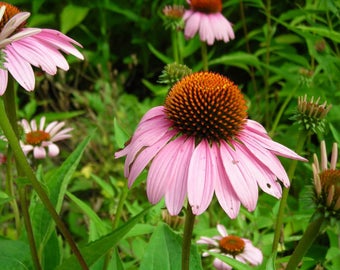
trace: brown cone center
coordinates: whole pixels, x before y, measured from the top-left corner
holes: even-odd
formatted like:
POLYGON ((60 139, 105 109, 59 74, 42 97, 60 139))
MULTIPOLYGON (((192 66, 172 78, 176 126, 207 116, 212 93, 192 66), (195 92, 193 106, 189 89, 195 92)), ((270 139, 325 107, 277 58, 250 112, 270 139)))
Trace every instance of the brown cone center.
POLYGON ((50 134, 44 131, 38 130, 37 131, 33 131, 26 134, 26 143, 32 145, 39 145, 44 141, 48 141, 50 138, 50 134))
POLYGON ((340 170, 335 170, 329 169, 321 172, 319 176, 320 178, 321 185, 323 192, 328 193, 331 186, 334 186, 334 197, 336 201, 340 196, 340 170))
POLYGON ((7 7, 6 8, 3 16, 0 22, 0 32, 1 32, 6 23, 14 16, 19 13, 20 13, 20 11, 17 7, 12 5, 5 2, 0 2, 0 9, 3 6, 7 7))
POLYGON ((229 254, 233 256, 235 256, 243 252, 243 251, 245 247, 245 241, 240 238, 236 236, 230 235, 229 236, 223 237, 219 242, 219 246, 220 248, 222 253, 229 254))
POLYGON ((174 85, 167 96, 165 103, 166 113, 168 117, 173 123, 173 128, 186 135, 195 137, 198 142, 205 138, 210 142, 223 140, 228 141, 236 136, 243 128, 247 115, 246 111, 247 109, 245 100, 239 88, 229 79, 221 75, 210 72, 198 72, 185 77, 174 85))
POLYGON ((222 11, 222 1, 220 0, 191 0, 190 4, 192 9, 195 11, 198 11, 204 13, 217 13, 222 11))

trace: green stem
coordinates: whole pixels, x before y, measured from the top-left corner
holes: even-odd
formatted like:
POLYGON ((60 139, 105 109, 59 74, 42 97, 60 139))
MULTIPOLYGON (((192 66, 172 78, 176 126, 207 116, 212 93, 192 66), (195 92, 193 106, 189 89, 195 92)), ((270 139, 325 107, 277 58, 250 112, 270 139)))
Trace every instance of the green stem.
POLYGON ((208 71, 208 59, 207 48, 207 44, 205 42, 201 42, 201 53, 202 57, 203 71, 208 71))
POLYGON ((21 232, 21 226, 20 214, 14 190, 13 176, 12 171, 12 163, 13 155, 12 151, 10 147, 9 146, 7 152, 6 173, 6 191, 9 196, 13 198, 10 203, 14 216, 17 237, 19 237, 19 236, 21 232))
MULTIPOLYGON (((242 0, 239 1, 240 5, 240 15, 242 23, 246 48, 247 53, 251 54, 252 53, 250 48, 248 31, 247 27, 247 23, 245 18, 244 5, 242 0)), ((257 85, 255 77, 254 67, 251 64, 250 69, 250 75, 252 83, 254 88, 254 92, 257 98, 257 101, 260 101, 258 95, 257 85)))
POLYGON ((172 46, 174 61, 177 63, 180 63, 179 56, 178 41, 177 30, 173 30, 172 28, 171 32, 171 36, 172 46))
POLYGON ((22 150, 20 146, 19 142, 10 122, 6 113, 3 99, 0 99, 0 125, 8 141, 10 146, 13 150, 13 153, 16 159, 17 165, 19 169, 23 171, 25 175, 31 183, 34 189, 45 206, 51 215, 60 231, 63 235, 77 258, 80 264, 83 269, 88 269, 87 265, 72 238, 70 233, 56 211, 53 205, 46 194, 43 188, 37 179, 22 150))
POLYGON ((120 220, 122 213, 123 208, 125 201, 126 198, 128 193, 127 181, 124 181, 124 187, 123 187, 121 192, 120 197, 118 204, 117 209, 115 216, 115 218, 113 224, 113 229, 116 229, 120 220))
MULTIPOLYGON (((278 213, 276 223, 274 237, 272 248, 272 253, 276 253, 281 233, 281 232, 283 221, 284 212, 286 207, 288 195, 289 193, 290 187, 286 188, 284 186, 283 190, 278 213)), ((304 131, 300 131, 299 134, 297 142, 296 150, 295 150, 298 154, 302 152, 306 138, 307 138, 306 134, 304 131)), ((288 170, 288 177, 290 180, 290 186, 292 186, 293 178, 298 161, 296 160, 292 160, 290 166, 288 170)))
POLYGON ((290 101, 295 93, 299 86, 298 84, 289 94, 280 108, 280 109, 274 121, 270 132, 269 133, 269 134, 271 137, 274 136, 276 129, 287 106, 290 101))
POLYGON ((34 237, 32 226, 30 219, 26 194, 26 186, 22 187, 19 187, 19 195, 21 207, 21 211, 24 218, 25 228, 26 228, 27 236, 29 244, 32 257, 35 267, 36 270, 40 270, 42 269, 40 263, 38 253, 36 247, 36 243, 34 237))
POLYGON ((270 119, 269 112, 269 87, 270 87, 269 83, 269 79, 270 71, 269 73, 270 57, 270 47, 272 34, 271 17, 271 0, 267 0, 266 3, 265 11, 267 23, 267 28, 266 45, 265 64, 266 70, 265 68, 264 81, 265 101, 265 125, 268 129, 270 119))
POLYGON ((195 220, 195 216, 192 212, 191 207, 188 202, 185 223, 184 230, 182 248, 182 270, 189 270, 190 255, 190 251, 192 236, 193 229, 195 220))
MULTIPOLYGON (((21 210, 27 235, 31 253, 32 259, 36 269, 40 270, 41 268, 40 262, 34 237, 31 220, 29 214, 28 205, 26 195, 26 188, 22 186, 18 186, 19 194, 19 198, 21 206, 21 210)), ((19 131, 17 123, 16 105, 15 98, 15 91, 13 79, 9 79, 8 86, 4 95, 4 104, 6 113, 11 126, 15 134, 15 139, 19 138, 19 131)), ((15 156, 18 177, 21 177, 25 175, 21 167, 18 164, 15 156)), ((11 152, 12 157, 12 150, 10 145, 9 148, 9 152, 11 152)), ((11 183, 13 186, 13 179, 11 179, 11 183)), ((11 161, 8 162, 11 163, 11 161)))
POLYGON ((324 220, 324 216, 322 216, 310 223, 309 224, 305 232, 300 240, 291 257, 286 268, 286 270, 294 270, 298 268, 298 265, 304 256, 317 237, 320 232, 321 227, 324 220))

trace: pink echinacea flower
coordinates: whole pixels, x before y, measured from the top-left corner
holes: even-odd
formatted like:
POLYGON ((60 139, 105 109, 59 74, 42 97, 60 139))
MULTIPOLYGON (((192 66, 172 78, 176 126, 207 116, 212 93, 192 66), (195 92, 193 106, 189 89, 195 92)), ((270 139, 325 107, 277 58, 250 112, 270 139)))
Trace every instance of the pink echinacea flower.
POLYGON ((183 18, 185 22, 185 26, 184 33, 186 38, 192 38, 198 31, 200 38, 200 40, 205 42, 209 45, 213 45, 215 40, 222 40, 226 43, 235 37, 233 29, 231 23, 221 14, 222 8, 222 0, 187 0, 190 6, 190 10, 186 10, 183 18))
MULTIPOLYGON (((232 235, 228 235, 226 228, 222 224, 217 225, 217 229, 220 234, 211 238, 207 237, 202 237, 196 242, 199 244, 206 244, 215 248, 209 249, 210 252, 221 253, 221 254, 235 259, 243 263, 248 263, 253 266, 260 265, 263 260, 263 256, 261 250, 253 246, 250 240, 236 236, 232 235)), ((221 270, 231 270, 232 267, 219 259, 215 257, 213 264, 216 269, 221 270)), ((203 252, 204 257, 211 255, 207 252, 203 252)))
POLYGON ((46 148, 47 150, 47 154, 50 158, 58 155, 60 151, 59 147, 54 143, 71 137, 70 130, 71 132, 72 128, 67 128, 63 129, 65 122, 54 121, 50 123, 45 127, 46 118, 42 116, 38 127, 36 120, 32 120, 30 123, 25 119, 21 120, 20 124, 23 128, 24 132, 24 139, 20 143, 23 151, 26 155, 33 150, 33 157, 36 159, 41 159, 46 158, 46 148))
POLYGON ((299 160, 306 160, 282 145, 271 140, 263 126, 255 121, 247 119, 247 109, 245 100, 240 90, 234 83, 224 76, 210 72, 197 72, 183 78, 172 87, 166 99, 164 106, 160 106, 150 109, 143 117, 129 143, 126 147, 115 154, 116 159, 126 155, 125 166, 125 175, 128 179, 129 188, 133 184, 139 174, 150 164, 146 186, 148 199, 153 204, 159 202, 164 196, 167 209, 171 215, 176 215, 180 212, 186 197, 195 215, 203 213, 209 205, 215 192, 222 209, 233 219, 237 216, 241 203, 250 211, 255 209, 258 197, 258 186, 265 192, 277 198, 281 197, 282 190, 277 178, 287 187, 289 183, 288 176, 276 155, 299 160))
POLYGON ((80 59, 84 59, 83 55, 72 45, 76 45, 82 47, 79 43, 58 31, 50 29, 31 28, 25 27, 26 21, 31 14, 27 12, 22 12, 14 6, 5 2, 0 2, 0 91, 0 95, 3 95, 7 88, 8 76, 8 71, 13 77, 25 90, 30 91, 34 90, 35 84, 35 78, 32 66, 40 68, 45 72, 51 75, 55 75, 58 67, 64 70, 69 70, 69 66, 61 51, 67 54, 71 54, 80 59))

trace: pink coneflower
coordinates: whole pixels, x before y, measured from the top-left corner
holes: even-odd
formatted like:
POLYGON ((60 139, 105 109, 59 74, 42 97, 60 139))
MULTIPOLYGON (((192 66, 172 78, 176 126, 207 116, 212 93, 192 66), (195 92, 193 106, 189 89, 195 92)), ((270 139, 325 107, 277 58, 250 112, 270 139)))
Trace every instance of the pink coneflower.
POLYGON ((189 0, 187 1, 190 5, 191 10, 186 10, 183 18, 185 22, 185 28, 184 33, 186 38, 192 38, 199 31, 200 40, 205 42, 209 45, 213 44, 215 40, 222 40, 226 43, 235 37, 231 24, 221 13, 222 9, 222 0, 189 0))
POLYGON ((52 122, 45 127, 46 118, 42 116, 38 127, 36 120, 32 120, 30 123, 24 118, 20 123, 24 130, 24 140, 20 141, 23 152, 27 155, 31 151, 33 151, 33 157, 36 159, 42 159, 46 157, 46 148, 47 150, 47 154, 50 158, 58 155, 60 151, 59 147, 54 143, 71 137, 70 130, 71 132, 72 128, 67 128, 63 129, 65 122, 60 122, 56 121, 52 122))
MULTIPOLYGON (((243 263, 248 263, 253 266, 259 265, 262 263, 263 257, 261 250, 253 246, 250 240, 236 236, 232 235, 228 235, 226 228, 222 225, 217 225, 217 229, 220 234, 211 238, 206 237, 202 237, 196 242, 199 244, 206 244, 215 248, 209 250, 210 252, 219 253, 226 256, 233 258, 243 263)), ((216 269, 221 270, 231 270, 232 267, 219 259, 215 257, 213 264, 216 269)), ((207 252, 203 252, 203 257, 211 255, 207 252)))
POLYGON ((198 72, 185 77, 174 85, 166 98, 165 105, 153 108, 145 114, 130 142, 124 149, 116 153, 116 158, 126 156, 125 167, 125 175, 128 179, 129 188, 133 184, 136 178, 149 163, 151 162, 147 179, 147 195, 150 203, 157 203, 163 196, 170 215, 175 215, 179 213, 186 197, 195 215, 203 213, 209 205, 215 192, 220 205, 231 218, 237 217, 241 203, 250 211, 255 209, 258 197, 258 185, 264 191, 278 198, 281 196, 282 190, 277 178, 289 187, 289 178, 276 155, 301 160, 305 160, 294 152, 282 145, 271 140, 262 125, 252 120, 247 119, 245 99, 236 85, 226 77, 215 73, 207 72, 198 72))
POLYGON ((59 50, 67 54, 71 54, 83 60, 83 56, 78 50, 73 47, 74 44, 81 47, 79 43, 58 31, 50 29, 29 28, 25 27, 26 21, 31 14, 27 12, 22 12, 14 6, 4 2, 0 2, 0 94, 2 96, 7 87, 8 75, 8 71, 12 76, 26 91, 32 91, 35 86, 35 78, 32 66, 38 67, 50 75, 55 75, 58 67, 64 70, 68 70, 69 66, 65 58, 59 50))

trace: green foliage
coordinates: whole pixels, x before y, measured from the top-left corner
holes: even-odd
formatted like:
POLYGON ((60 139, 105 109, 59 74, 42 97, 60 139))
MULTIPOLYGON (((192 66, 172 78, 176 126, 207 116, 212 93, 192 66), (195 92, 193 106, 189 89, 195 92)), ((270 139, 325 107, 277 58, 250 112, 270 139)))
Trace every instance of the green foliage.
MULTIPOLYGON (((71 141, 61 144, 61 155, 56 158, 31 164, 56 210, 65 222, 91 269, 180 269, 183 222, 181 215, 175 227, 166 226, 162 213, 164 201, 151 209, 145 192, 146 172, 142 173, 131 188, 127 188, 123 160, 114 158, 114 153, 128 143, 143 114, 152 107, 162 105, 170 87, 158 84, 164 66, 177 60, 195 72, 202 69, 201 43, 197 35, 188 41, 182 31, 165 28, 161 13, 164 6, 175 3, 188 7, 187 1, 148 0, 116 1, 87 0, 75 1, 16 0, 10 2, 33 14, 26 24, 31 27, 51 28, 59 30, 82 44, 85 61, 75 61, 74 57, 66 56, 71 68, 68 72, 59 71, 54 77, 43 74, 36 68, 36 90, 28 94, 18 88, 18 118, 32 119, 45 116, 48 123, 55 120, 64 121, 73 128, 71 141)), ((340 143, 340 47, 340 3, 331 0, 293 1, 230 0, 223 2, 223 13, 233 25, 235 39, 227 43, 217 42, 208 48, 209 69, 227 76, 238 84, 247 99, 248 117, 263 124, 271 138, 295 150, 299 127, 290 120, 297 107, 297 97, 307 94, 309 100, 313 96, 333 105, 321 132, 307 136, 306 143, 301 154, 310 161, 297 167, 286 207, 281 241, 277 253, 272 253, 274 226, 279 206, 278 200, 260 191, 257 209, 250 213, 242 208, 238 218, 230 220, 215 199, 207 211, 197 218, 194 231, 193 242, 201 236, 217 236, 216 223, 224 224, 230 233, 251 239, 264 253, 264 261, 257 269, 282 269, 288 261, 298 241, 306 230, 313 213, 310 190, 305 187, 311 184, 313 152, 319 154, 319 142, 326 139, 328 150, 334 141, 340 143)), ((18 199, 17 188, 29 184, 28 178, 15 176, 14 194, 9 193, 6 177, 15 170, 6 171, 5 165, 0 165, 1 184, 0 197, 0 269, 33 269, 25 227, 16 225, 21 218, 14 215, 15 203, 18 199)), ((28 194, 30 216, 39 256, 43 269, 80 269, 78 262, 35 192, 31 190, 28 194)), ((304 258, 302 269, 340 269, 340 259, 338 237, 340 229, 334 226, 323 231, 304 258)), ((207 251, 205 246, 193 244, 191 252, 191 269, 213 269, 212 262, 216 256, 237 269, 248 269, 248 267, 232 259, 216 254, 201 258, 199 252, 207 251)), ((6 143, 1 140, 1 151, 9 154, 6 143)), ((0 51, 0 67, 3 67, 4 53, 0 51)), ((281 159, 285 169, 289 168, 289 161, 281 159)), ((176 79, 166 77, 167 83, 174 83, 176 79)))

